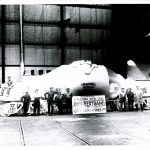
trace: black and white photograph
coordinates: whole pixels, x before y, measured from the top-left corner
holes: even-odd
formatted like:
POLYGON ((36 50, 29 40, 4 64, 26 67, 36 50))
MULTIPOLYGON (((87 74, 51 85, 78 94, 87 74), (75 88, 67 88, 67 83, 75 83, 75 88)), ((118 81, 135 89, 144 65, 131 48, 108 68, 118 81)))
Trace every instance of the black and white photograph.
POLYGON ((78 146, 99 146, 98 148, 105 146, 149 146, 150 142, 150 4, 135 3, 131 4, 105 3, 102 3, 60 4, 55 3, 25 4, 0 4, 0 147, 17 147, 21 148, 25 147, 78 146))

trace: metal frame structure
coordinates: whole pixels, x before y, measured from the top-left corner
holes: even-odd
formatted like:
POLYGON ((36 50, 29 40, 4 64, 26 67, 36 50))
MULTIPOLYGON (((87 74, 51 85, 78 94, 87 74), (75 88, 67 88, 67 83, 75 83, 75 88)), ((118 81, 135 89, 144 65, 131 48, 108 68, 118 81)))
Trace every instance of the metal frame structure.
POLYGON ((1 7, 1 35, 2 39, 1 37, 2 52, 2 83, 5 83, 5 18, 4 13, 5 15, 5 7, 3 4, 1 7))
MULTIPOLYGON (((22 9, 20 10, 23 15, 18 17, 21 19, 13 20, 6 20, 5 16, 6 6, 7 5, 1 5, 1 35, 2 39, 1 43, 2 49, 2 81, 4 84, 5 80, 5 67, 18 67, 21 65, 6 65, 5 62, 5 45, 9 44, 12 45, 19 45, 20 49, 20 63, 24 61, 24 46, 27 45, 47 46, 58 46, 61 50, 61 65, 66 64, 65 63, 65 47, 68 46, 75 46, 79 47, 80 51, 80 57, 82 57, 82 48, 87 47, 90 49, 95 48, 93 49, 97 50, 101 48, 99 44, 93 45, 95 44, 81 44, 81 38, 80 40, 79 38, 79 43, 75 44, 72 44, 66 43, 66 35, 65 30, 67 27, 70 28, 75 28, 79 33, 79 37, 80 39, 80 29, 94 29, 111 30, 111 25, 103 25, 81 24, 79 20, 79 24, 77 24, 71 23, 65 20, 64 15, 65 7, 68 6, 83 8, 87 8, 104 9, 112 9, 111 5, 66 5, 56 5, 60 7, 60 22, 50 22, 30 21, 26 21, 22 18, 24 14, 24 7, 22 4, 22 9), (11 23, 11 24, 15 23, 21 25, 19 26, 20 30, 23 30, 24 25, 34 25, 51 26, 60 27, 60 42, 58 43, 49 44, 43 43, 33 43, 35 42, 28 43, 24 41, 23 36, 23 31, 19 31, 19 42, 7 42, 6 39, 6 23, 11 23)), ((24 64, 24 67, 56 67, 60 66, 59 64, 57 65, 28 65, 24 64)), ((19 10, 20 9, 20 5, 17 6, 19 6, 19 10)), ((103 56, 103 51, 102 54, 103 56)))

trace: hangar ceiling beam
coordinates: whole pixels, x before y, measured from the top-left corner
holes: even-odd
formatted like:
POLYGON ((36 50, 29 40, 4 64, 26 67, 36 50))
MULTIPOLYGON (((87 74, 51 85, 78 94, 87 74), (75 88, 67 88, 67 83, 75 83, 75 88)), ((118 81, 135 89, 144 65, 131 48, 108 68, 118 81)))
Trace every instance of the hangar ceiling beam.
MULTIPOLYGON (((74 43, 73 44, 71 43, 66 43, 66 46, 74 46, 81 47, 79 46, 90 48, 91 49, 92 48, 97 49, 101 48, 99 45, 91 44, 77 43, 78 44, 74 43)), ((58 43, 51 43, 53 44, 47 43, 39 43, 29 42, 31 43, 24 42, 24 45, 29 45, 33 46, 31 45, 40 46, 58 46, 58 43)), ((19 43, 11 43, 11 45, 15 45, 19 43)), ((10 44, 9 42, 8 44, 10 44)), ((7 45, 7 42, 6 43, 7 45)))
MULTIPOLYGON (((81 24, 81 23, 79 24, 75 23, 71 23, 71 24, 66 21, 66 23, 64 20, 64 26, 67 27, 72 28, 87 29, 98 29, 109 30, 111 29, 111 25, 102 25, 98 24, 100 25, 88 24, 81 24)), ((54 26, 54 27, 56 26, 61 27, 62 23, 63 22, 44 22, 34 21, 36 22, 30 21, 23 21, 24 24, 29 25, 46 26, 44 27, 49 26, 54 26)), ((17 21, 9 21, 9 20, 6 22, 10 23, 8 22, 13 23, 20 23, 17 21)))
POLYGON ((112 5, 108 4, 104 5, 103 3, 102 5, 100 4, 96 5, 98 4, 93 5, 92 3, 92 5, 88 4, 65 4, 64 6, 78 7, 87 8, 101 9, 112 9, 112 5))

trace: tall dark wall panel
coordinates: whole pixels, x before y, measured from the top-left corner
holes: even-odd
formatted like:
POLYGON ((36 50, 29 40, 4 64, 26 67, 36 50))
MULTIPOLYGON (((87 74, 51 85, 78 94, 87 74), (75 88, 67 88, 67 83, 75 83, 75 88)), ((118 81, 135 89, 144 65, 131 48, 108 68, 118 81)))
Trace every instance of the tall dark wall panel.
POLYGON ((51 5, 24 5, 24 21, 37 22, 42 22, 40 23, 47 22, 56 22, 60 21, 60 8, 59 6, 51 5))
POLYGON ((65 52, 65 63, 67 64, 72 62, 76 60, 80 60, 81 59, 80 54, 81 56, 80 52, 81 54, 80 49, 80 47, 75 47, 71 46, 73 47, 66 47, 65 52))
MULTIPOLYGON (((107 52, 111 47, 111 28, 112 16, 112 12, 111 8, 107 9, 103 8, 92 8, 69 6, 65 6, 64 20, 66 20, 66 23, 70 25, 74 25, 74 27, 66 28, 65 30, 66 40, 66 44, 73 45, 73 49, 74 47, 75 46, 80 49, 80 53, 78 58, 83 59, 89 59, 96 63, 103 64, 107 61, 107 52), (77 26, 75 28, 75 25, 79 25, 77 26)), ((66 58, 69 57, 74 58, 70 55, 73 55, 73 53, 68 53, 68 51, 67 50, 65 59, 69 60, 69 59, 66 58)), ((73 60, 71 58, 70 61, 73 60)))
POLYGON ((90 60, 94 63, 98 64, 102 64, 103 62, 104 57, 104 53, 103 51, 105 50, 100 49, 102 50, 98 49, 95 49, 91 48, 93 49, 82 48, 75 46, 74 47, 72 46, 69 47, 69 46, 65 48, 65 63, 67 64, 77 60, 83 60, 81 59, 90 60))
POLYGON ((82 48, 81 55, 81 59, 86 60, 91 60, 92 62, 93 58, 93 51, 89 49, 85 48, 82 48))
POLYGON ((85 45, 91 45, 100 47, 104 48, 108 47, 108 44, 110 44, 111 32, 110 30, 93 29, 81 29, 77 30, 76 28, 66 28, 65 32, 66 34, 66 43, 69 44, 77 45, 80 44, 80 46, 85 45))
POLYGON ((61 65, 61 49, 58 48, 60 47, 54 46, 45 46, 44 48, 45 54, 45 58, 44 56, 45 60, 45 65, 57 65, 55 66, 60 65, 61 65))
POLYGON ((100 9, 84 8, 80 8, 80 14, 81 24, 91 24, 98 25, 109 26, 111 23, 111 10, 109 9, 100 9))
POLYGON ((80 16, 79 18, 80 14, 80 8, 78 7, 73 7, 69 6, 71 7, 67 6, 66 5, 64 15, 64 19, 66 19, 70 18, 70 24, 78 24, 80 19, 80 16))
POLYGON ((62 64, 60 63, 61 51, 57 48, 59 47, 42 46, 44 47, 40 46, 36 46, 26 45, 25 48, 25 65, 40 65, 38 66, 43 65, 58 65, 62 64))
POLYGON ((79 32, 77 32, 75 28, 66 28, 65 31, 66 39, 66 43, 69 44, 79 44, 80 41, 79 36, 79 32))
POLYGON ((2 40, 1 31, 1 21, 0 23, 0 45, 2 40))
POLYGON ((81 41, 80 39, 81 42, 79 43, 87 45, 89 44, 92 44, 92 33, 91 29, 80 29, 80 37, 81 41))
POLYGON ((107 26, 111 25, 112 14, 112 10, 110 9, 91 8, 78 7, 66 6, 65 13, 65 19, 71 18, 70 19, 70 23, 73 24, 80 24, 78 23, 82 24, 97 25, 102 25, 107 26))
POLYGON ((110 49, 111 45, 111 30, 103 30, 102 33, 102 37, 103 37, 101 42, 103 45, 103 47, 101 48, 106 49, 105 53, 106 52, 110 49))
POLYGON ((1 5, 0 7, 0 20, 1 18, 1 5))
POLYGON ((98 9, 96 15, 97 13, 97 24, 99 25, 110 26, 112 21, 112 10, 110 9, 98 9))
POLYGON ((5 56, 6 60, 5 58, 5 64, 8 65, 20 65, 20 50, 19 45, 6 45, 5 48, 5 56))
MULTIPOLYGON (((98 50, 94 49, 92 50, 93 54, 92 53, 93 58, 92 62, 96 64, 98 64, 98 59, 99 61, 98 56, 98 50)), ((99 64, 101 64, 100 62, 99 64)))
POLYGON ((92 19, 91 12, 91 8, 80 8, 80 23, 83 24, 91 24, 92 19))
POLYGON ((5 19, 11 21, 19 21, 20 20, 19 16, 20 17, 19 9, 19 5, 6 5, 6 8, 5 19))
POLYGON ((19 38, 20 30, 19 25, 15 23, 14 24, 10 23, 8 24, 6 24, 6 36, 5 34, 6 38, 6 42, 9 43, 19 43, 20 36, 19 38))
POLYGON ((81 29, 80 32, 80 43, 83 44, 88 44, 95 45, 95 44, 99 47, 105 48, 104 49, 108 47, 108 44, 110 44, 111 31, 109 30, 104 30, 98 29, 100 30, 96 29, 81 29))
POLYGON ((44 53, 42 49, 40 48, 42 47, 30 46, 25 46, 25 54, 24 52, 25 58, 25 65, 44 65, 44 53))
POLYGON ((103 64, 104 63, 104 59, 108 59, 104 57, 104 52, 107 50, 102 49, 98 49, 97 54, 97 59, 98 57, 97 63, 99 64, 103 64))
POLYGON ((91 32, 91 38, 92 36, 91 41, 93 45, 99 45, 100 44, 101 36, 101 30, 99 29, 100 30, 94 29, 92 29, 91 32))
POLYGON ((28 43, 43 44, 58 44, 60 41, 60 31, 59 27, 43 26, 26 25, 24 25, 24 26, 23 34, 24 36, 24 43, 28 43))
MULTIPOLYGON (((2 48, 0 44, 0 58, 2 58, 2 48)), ((0 59, 0 65, 2 65, 2 59, 0 59)))

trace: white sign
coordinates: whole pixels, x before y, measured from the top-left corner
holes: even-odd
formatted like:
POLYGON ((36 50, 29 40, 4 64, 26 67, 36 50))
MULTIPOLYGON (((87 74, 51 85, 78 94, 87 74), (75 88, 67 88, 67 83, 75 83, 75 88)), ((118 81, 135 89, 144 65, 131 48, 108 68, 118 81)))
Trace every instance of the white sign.
POLYGON ((92 113, 90 114, 95 113, 106 113, 106 104, 105 95, 99 95, 97 96, 73 96, 72 101, 73 114, 88 114, 92 113))
POLYGON ((3 115, 4 113, 7 117, 8 116, 12 114, 18 113, 22 108, 23 107, 23 103, 21 102, 9 102, 11 103, 3 104, 3 111, 2 109, 3 115))
POLYGON ((143 102, 150 110, 150 96, 144 96, 141 98, 143 98, 143 102))
MULTIPOLYGON (((23 102, 7 102, 9 103, 4 103, 0 104, 0 116, 9 116, 13 114, 23 114, 23 102)), ((40 112, 41 114, 45 114, 47 111, 47 101, 45 100, 40 100, 40 112)), ((33 114, 34 107, 33 106, 33 102, 30 102, 29 108, 28 110, 28 114, 33 114)))

